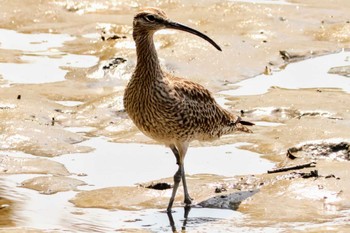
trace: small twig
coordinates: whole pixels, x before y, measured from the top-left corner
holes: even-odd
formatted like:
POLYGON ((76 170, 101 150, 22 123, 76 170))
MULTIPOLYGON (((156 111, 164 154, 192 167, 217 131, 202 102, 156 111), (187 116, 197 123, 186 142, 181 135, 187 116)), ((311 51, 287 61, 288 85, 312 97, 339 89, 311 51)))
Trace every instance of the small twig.
POLYGON ((315 167, 316 163, 315 162, 311 162, 311 163, 302 164, 288 167, 284 167, 271 170, 268 170, 267 173, 276 173, 288 171, 292 170, 296 170, 310 167, 315 167))
POLYGON ((296 156, 292 154, 290 149, 289 148, 286 155, 289 159, 293 160, 297 158, 299 157, 296 157, 296 156))

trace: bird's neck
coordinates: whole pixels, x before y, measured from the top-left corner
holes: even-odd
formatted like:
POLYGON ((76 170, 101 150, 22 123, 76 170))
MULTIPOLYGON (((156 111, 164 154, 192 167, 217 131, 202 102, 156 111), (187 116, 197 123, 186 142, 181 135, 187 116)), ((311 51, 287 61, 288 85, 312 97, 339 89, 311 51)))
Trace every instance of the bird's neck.
POLYGON ((134 73, 134 77, 137 77, 145 79, 153 80, 158 79, 163 77, 163 75, 159 62, 153 39, 153 33, 149 33, 147 34, 139 35, 134 37, 136 45, 137 57, 137 64, 134 73))

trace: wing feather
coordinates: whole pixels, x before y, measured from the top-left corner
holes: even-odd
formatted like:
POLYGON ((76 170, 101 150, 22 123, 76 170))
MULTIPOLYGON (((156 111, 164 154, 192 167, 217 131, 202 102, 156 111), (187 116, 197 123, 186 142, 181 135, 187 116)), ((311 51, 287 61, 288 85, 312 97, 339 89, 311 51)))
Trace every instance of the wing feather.
MULTIPOLYGON (((204 135, 210 135, 213 137, 219 137, 224 134, 237 130, 248 132, 251 131, 238 122, 242 121, 240 117, 235 115, 224 109, 219 105, 217 103, 211 93, 206 88, 199 84, 183 79, 172 76, 169 80, 172 84, 176 94, 181 103, 176 110, 181 116, 183 118, 181 122, 184 122, 183 128, 189 128, 193 129, 198 133, 204 135)), ((247 124, 244 120, 243 124, 247 124)))

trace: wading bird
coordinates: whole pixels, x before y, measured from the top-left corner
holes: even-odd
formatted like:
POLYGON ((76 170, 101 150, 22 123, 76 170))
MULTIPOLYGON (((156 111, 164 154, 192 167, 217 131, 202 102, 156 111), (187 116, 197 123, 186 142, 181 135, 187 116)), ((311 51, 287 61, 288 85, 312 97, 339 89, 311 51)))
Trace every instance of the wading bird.
POLYGON ((124 97, 124 106, 127 113, 139 130, 151 138, 169 147, 175 155, 177 163, 179 167, 174 176, 174 183, 171 197, 167 209, 170 213, 180 181, 182 180, 184 191, 184 201, 186 205, 190 205, 191 201, 186 182, 184 166, 184 160, 190 142, 194 140, 213 140, 218 138, 222 135, 231 133, 235 131, 252 132, 244 125, 254 125, 246 121, 242 121, 240 117, 231 113, 219 106, 209 91, 199 84, 177 77, 165 72, 161 68, 153 40, 153 36, 156 31, 163 29, 175 29, 191 33, 204 39, 210 43, 221 52, 221 49, 212 39, 200 32, 186 26, 170 20, 162 10, 155 8, 145 8, 135 15, 133 23, 133 38, 136 44, 137 62, 134 72, 125 90, 124 97))

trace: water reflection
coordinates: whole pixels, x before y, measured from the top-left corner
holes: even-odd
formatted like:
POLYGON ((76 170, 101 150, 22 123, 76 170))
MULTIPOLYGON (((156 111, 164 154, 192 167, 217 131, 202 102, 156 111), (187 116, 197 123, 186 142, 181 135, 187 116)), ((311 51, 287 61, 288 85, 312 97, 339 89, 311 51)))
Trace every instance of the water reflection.
POLYGON ((172 213, 167 213, 169 225, 167 229, 163 228, 165 233, 166 232, 213 232, 213 229, 220 229, 224 232, 242 232, 242 228, 238 227, 244 220, 243 215, 240 213, 235 211, 229 210, 215 209, 199 208, 195 207, 174 208, 172 213), (237 225, 237 229, 233 228, 237 225))
MULTIPOLYGON (((191 206, 185 206, 184 209, 184 218, 183 223, 181 228, 181 232, 185 232, 186 228, 187 221, 189 213, 191 209, 191 206)), ((172 212, 167 212, 168 217, 170 225, 172 232, 177 232, 177 231, 173 217, 172 212)))
POLYGON ((213 226, 222 224, 224 220, 228 222, 235 221, 240 222, 242 219, 240 213, 230 210, 209 209, 193 207, 185 207, 181 208, 174 208, 171 214, 161 210, 146 210, 137 212, 137 216, 129 215, 127 219, 121 224, 117 231, 124 229, 125 233, 132 229, 142 229, 146 231, 157 232, 190 232, 194 231, 199 232, 212 232, 213 226))

